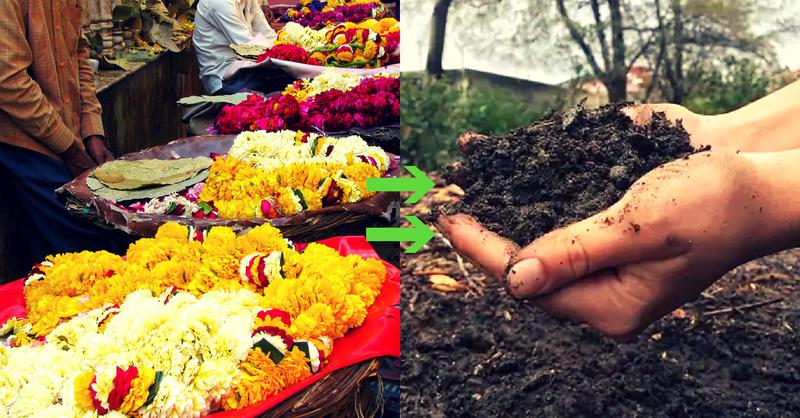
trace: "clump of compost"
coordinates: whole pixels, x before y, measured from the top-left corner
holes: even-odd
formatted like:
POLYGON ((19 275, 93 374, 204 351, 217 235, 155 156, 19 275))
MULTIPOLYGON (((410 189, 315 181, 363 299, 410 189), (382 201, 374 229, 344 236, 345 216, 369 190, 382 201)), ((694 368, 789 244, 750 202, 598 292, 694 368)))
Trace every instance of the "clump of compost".
POLYGON ((697 151, 689 143, 689 135, 681 125, 668 121, 663 113, 654 113, 650 121, 643 125, 634 124, 621 110, 627 104, 618 102, 595 110, 587 110, 579 106, 563 114, 550 113, 541 120, 501 136, 482 137, 463 147, 464 161, 450 166, 445 172, 445 180, 463 187, 465 194, 460 202, 445 211, 471 214, 490 229, 523 245, 554 229, 582 219, 601 211, 616 202, 637 179, 661 164, 684 157, 697 151))

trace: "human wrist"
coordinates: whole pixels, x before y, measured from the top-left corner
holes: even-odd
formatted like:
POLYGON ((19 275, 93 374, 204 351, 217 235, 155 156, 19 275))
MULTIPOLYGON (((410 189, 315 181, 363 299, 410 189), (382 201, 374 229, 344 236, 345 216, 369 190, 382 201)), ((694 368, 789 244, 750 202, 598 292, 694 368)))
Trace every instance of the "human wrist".
POLYGON ((754 223, 752 234, 753 242, 760 246, 758 250, 758 256, 767 254, 786 249, 800 246, 800 196, 797 192, 800 188, 800 149, 779 152, 759 153, 742 153, 741 156, 751 161, 754 168, 752 177, 750 181, 753 187, 753 204, 757 205, 757 210, 754 214, 754 223))
POLYGON ((68 148, 67 148, 59 154, 63 159, 68 160, 72 159, 76 156, 80 154, 83 150, 79 144, 76 140, 71 143, 68 148))

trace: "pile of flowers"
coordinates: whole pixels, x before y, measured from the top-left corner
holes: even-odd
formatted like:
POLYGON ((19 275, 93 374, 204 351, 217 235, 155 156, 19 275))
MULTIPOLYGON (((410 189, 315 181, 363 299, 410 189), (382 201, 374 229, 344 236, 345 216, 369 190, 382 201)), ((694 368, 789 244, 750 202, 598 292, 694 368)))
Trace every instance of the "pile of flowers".
POLYGON ((275 131, 284 129, 317 130, 325 132, 336 132, 347 131, 355 127, 366 129, 398 123, 400 116, 400 83, 399 76, 382 76, 360 77, 333 71, 317 76, 314 80, 307 80, 292 84, 280 95, 267 98, 257 95, 252 95, 245 101, 237 105, 230 105, 223 108, 218 117, 214 129, 215 133, 230 134, 255 130, 275 131))
POLYGON ((275 218, 294 215, 306 210, 315 210, 334 204, 357 202, 372 195, 366 188, 366 179, 382 177, 389 168, 389 157, 382 149, 369 145, 357 136, 342 138, 324 137, 300 132, 284 131, 270 133, 260 132, 243 132, 236 139, 227 157, 220 157, 213 161, 208 179, 200 195, 200 199, 211 204, 223 218, 241 218, 256 217, 275 218))
POLYGON ((23 288, 29 316, 25 319, 12 318, 0 330, 0 416, 88 416, 197 417, 220 409, 239 409, 260 401, 318 372, 331 352, 335 340, 363 322, 384 281, 387 271, 379 260, 340 255, 337 251, 319 244, 310 244, 300 253, 271 226, 262 225, 239 237, 229 228, 215 227, 200 238, 184 226, 165 224, 154 238, 141 239, 130 246, 125 258, 102 251, 51 255, 31 272, 23 288))
POLYGON ((304 0, 292 8, 282 17, 285 22, 293 22, 312 28, 320 28, 328 25, 349 22, 357 23, 371 18, 378 19, 385 16, 386 12, 379 0, 304 0))
POLYGON ((174 194, 131 205, 127 208, 135 212, 189 216, 200 218, 276 218, 295 215, 306 210, 317 210, 325 206, 358 202, 374 194, 366 191, 366 179, 383 176, 389 170, 390 158, 381 148, 368 145, 362 138, 355 136, 340 138, 327 137, 302 132, 289 130, 269 133, 262 131, 241 133, 235 140, 227 156, 215 155, 206 182, 197 184, 181 194, 174 194))
POLYGON ((400 40, 400 24, 395 18, 384 18, 379 20, 369 19, 360 23, 349 22, 335 26, 330 26, 317 30, 291 22, 278 32, 278 36, 274 46, 258 57, 258 63, 267 59, 278 59, 313 65, 355 68, 376 68, 398 63, 400 62, 399 44, 400 40))

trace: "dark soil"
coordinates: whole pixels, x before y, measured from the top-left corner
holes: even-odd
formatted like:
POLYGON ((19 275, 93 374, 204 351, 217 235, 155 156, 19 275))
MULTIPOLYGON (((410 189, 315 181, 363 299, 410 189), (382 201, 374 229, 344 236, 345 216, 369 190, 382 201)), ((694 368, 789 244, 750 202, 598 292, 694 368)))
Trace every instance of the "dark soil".
MULTIPOLYGON (((800 249, 766 257, 735 269, 693 302, 656 323, 636 339, 626 344, 617 344, 580 325, 555 318, 538 309, 509 297, 502 288, 466 261, 463 271, 453 251, 438 237, 419 254, 402 256, 402 327, 401 342, 403 369, 401 405, 402 417, 683 417, 727 417, 731 416, 780 417, 798 416, 800 407, 800 249), (432 274, 446 274, 466 286, 463 292, 441 293, 431 288, 428 277, 432 274), (747 304, 770 302, 763 306, 747 308, 747 304)), ((460 196, 449 188, 440 188, 413 208, 404 209, 405 214, 425 215, 433 207, 452 202, 460 196)))
POLYGON ((540 121, 498 137, 486 137, 470 143, 465 152, 464 162, 452 166, 445 173, 445 179, 463 186, 465 195, 452 210, 473 215, 489 229, 524 245, 555 228, 583 219, 608 207, 620 199, 624 193, 638 178, 659 165, 689 155, 695 151, 689 144, 689 136, 683 128, 666 120, 663 114, 655 114, 647 126, 635 125, 620 109, 625 104, 617 104, 590 111, 578 107, 565 114, 551 114, 540 121))

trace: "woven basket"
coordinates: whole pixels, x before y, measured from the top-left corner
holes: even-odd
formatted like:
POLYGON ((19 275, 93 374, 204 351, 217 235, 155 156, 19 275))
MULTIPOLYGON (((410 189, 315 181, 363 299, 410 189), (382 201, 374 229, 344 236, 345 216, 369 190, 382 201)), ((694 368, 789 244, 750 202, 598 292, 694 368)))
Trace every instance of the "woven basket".
MULTIPOLYGON (((310 242, 341 235, 365 235, 365 227, 394 225, 399 217, 399 195, 395 193, 379 193, 361 202, 329 206, 318 210, 301 212, 295 216, 275 219, 258 218, 244 219, 198 219, 181 216, 138 213, 132 213, 107 200, 93 194, 86 182, 90 172, 86 172, 56 191, 57 196, 64 202, 68 211, 76 216, 83 217, 101 226, 115 228, 132 235, 147 237, 154 236, 159 226, 169 222, 174 222, 204 230, 214 226, 227 226, 239 234, 261 224, 269 223, 278 228, 286 238, 300 242, 310 242)), ((231 148, 235 135, 215 136, 207 135, 176 140, 168 144, 151 148, 121 157, 128 160, 151 159, 170 159, 189 157, 207 156, 211 153, 225 154, 231 148)))
POLYGON ((362 384, 366 379, 377 375, 380 359, 371 359, 333 372, 314 384, 296 394, 260 416, 262 418, 302 418, 331 416, 332 417, 352 417, 361 418, 374 416, 381 406, 380 396, 377 402, 372 396, 368 387, 362 384))

